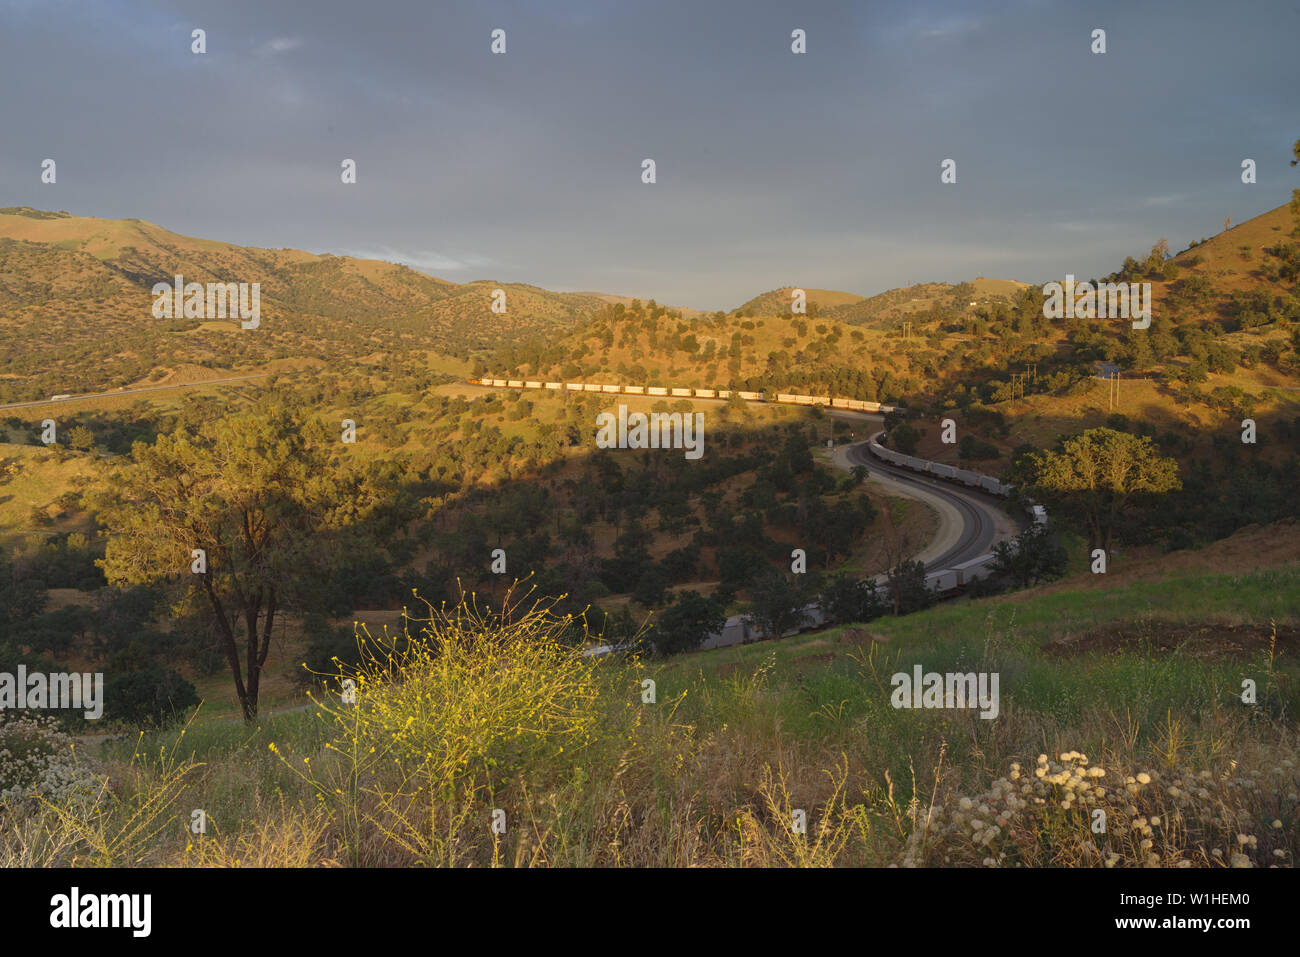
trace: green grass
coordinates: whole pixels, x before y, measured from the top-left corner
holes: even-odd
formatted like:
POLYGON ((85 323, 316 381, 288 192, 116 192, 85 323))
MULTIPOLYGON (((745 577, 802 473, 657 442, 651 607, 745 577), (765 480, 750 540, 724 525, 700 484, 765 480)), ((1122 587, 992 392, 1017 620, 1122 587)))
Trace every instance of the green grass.
MULTIPOLYGON (((1237 834, 1257 835, 1250 860, 1264 866, 1300 852, 1300 753, 1294 717, 1300 705, 1293 641, 1300 603, 1300 566, 1241 575, 1185 575, 1074 592, 1051 589, 947 605, 901 619, 647 662, 573 659, 553 644, 478 645, 480 630, 462 628, 463 651, 416 662, 395 684, 378 672, 363 682, 356 710, 332 704, 246 723, 201 716, 188 725, 103 744, 97 754, 118 786, 109 824, 167 796, 167 815, 202 807, 214 823, 215 838, 190 847, 181 821, 144 848, 113 838, 86 860, 196 864, 269 863, 598 865, 978 864, 1004 852, 1009 863, 1101 865, 1085 810, 1102 805, 1118 824, 1102 845, 1111 863, 1216 866, 1239 852, 1237 834), (918 664, 926 671, 994 671, 1000 675, 1000 714, 986 721, 973 710, 893 708, 890 675, 918 664), (1015 762, 1047 801, 1013 810, 993 850, 978 842, 957 809, 962 797, 995 804, 1015 762), (1057 785, 1030 777, 1037 755, 1063 756, 1078 750, 1106 769, 1106 795, 1063 810, 1057 785), (1065 654, 1050 645, 1059 637, 1121 632, 1137 638, 1065 654), (1173 813, 1183 822, 1141 848, 1129 824, 1173 813), (1246 627, 1256 636, 1239 654, 1228 654, 1214 630, 1246 627), (500 842, 488 838, 484 823, 493 808, 507 808, 514 826, 500 842), (790 837, 790 808, 808 810, 808 840, 790 837), (915 824, 932 801, 945 808, 933 833, 915 824), (1258 683, 1259 706, 1247 707, 1239 697, 1246 676, 1258 683), (1149 775, 1158 785, 1126 792, 1125 775, 1149 775), (645 678, 656 681, 654 703, 641 700, 645 678), (1266 641, 1275 621, 1282 639, 1276 650, 1266 641), (1163 648, 1142 640, 1144 633, 1163 637, 1163 648)), ((550 625, 527 617, 518 626, 543 639, 550 625)), ((0 859, 28 860, 0 839, 0 859)))

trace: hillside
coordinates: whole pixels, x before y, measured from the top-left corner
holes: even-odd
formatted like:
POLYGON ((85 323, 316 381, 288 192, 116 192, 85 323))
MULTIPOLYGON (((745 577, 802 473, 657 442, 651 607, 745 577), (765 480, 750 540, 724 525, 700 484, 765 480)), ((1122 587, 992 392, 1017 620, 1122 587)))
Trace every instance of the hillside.
MULTIPOLYGON (((508 855, 538 866, 897 866, 1268 867, 1299 852, 1294 811, 1298 756, 1294 736, 1298 575, 1292 566, 1259 575, 1188 574, 1091 593, 1031 593, 1014 605, 995 598, 856 627, 683 656, 665 662, 572 660, 553 640, 555 622, 535 613, 486 630, 528 635, 528 641, 501 641, 489 659, 470 627, 416 616, 405 624, 415 633, 445 636, 443 657, 408 660, 396 676, 372 674, 366 684, 378 706, 344 709, 332 695, 310 709, 260 718, 245 728, 203 707, 180 741, 170 729, 95 745, 95 755, 117 780, 121 799, 99 824, 130 835, 94 859, 97 863, 403 866, 491 864, 508 855), (932 672, 998 674, 997 720, 982 720, 975 706, 918 711, 890 704, 893 678, 916 667, 932 672), (176 807, 202 806, 222 827, 204 841, 181 842, 121 823, 159 791, 167 768, 199 769, 178 776, 176 807), (499 805, 529 823, 495 840, 481 823, 499 805), (1090 766, 1101 779, 1095 792, 1078 794, 1066 779, 1090 766), (1243 675, 1259 682, 1260 704, 1247 709, 1238 698, 1243 675), (791 834, 793 809, 806 810, 816 841, 791 834), (656 685, 658 706, 644 706, 625 691, 656 685), (330 788, 347 773, 367 776, 365 788, 330 788), (1090 828, 1098 809, 1109 823, 1102 840, 1090 828), (427 802, 431 781, 454 801, 427 802), (431 822, 447 840, 421 839, 431 822), (474 749, 449 746, 472 733, 474 749)), ((36 841, 0 840, 0 861, 63 865, 92 853, 71 837, 82 820, 48 815, 36 841)))
POLYGON ((365 355, 427 351, 462 356, 528 337, 549 336, 589 317, 605 302, 598 294, 557 293, 527 285, 481 281, 457 284, 391 263, 281 249, 260 249, 179 235, 141 220, 103 220, 17 207, 0 212, 0 403, 127 385, 178 362, 229 370, 248 370, 276 358, 354 359, 365 355), (260 282, 263 321, 256 335, 242 334, 236 322, 153 318, 151 286, 172 280, 179 273, 188 282, 260 282), (492 292, 498 287, 506 292, 506 313, 491 312, 492 292))

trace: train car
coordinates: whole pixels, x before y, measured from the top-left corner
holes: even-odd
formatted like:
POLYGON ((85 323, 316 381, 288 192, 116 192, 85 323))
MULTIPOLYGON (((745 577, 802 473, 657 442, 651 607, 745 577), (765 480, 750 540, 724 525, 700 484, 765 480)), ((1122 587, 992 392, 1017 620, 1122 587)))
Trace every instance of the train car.
POLYGON ((694 397, 707 398, 716 398, 716 391, 712 389, 697 388, 693 390, 694 397))
POLYGON ((827 623, 828 617, 818 603, 812 603, 804 607, 805 619, 803 629, 811 629, 821 627, 827 623))
POLYGON ((646 388, 646 394, 654 396, 666 396, 668 393, 668 389, 664 387, 655 387, 651 386, 646 388))
POLYGON ((541 389, 544 385, 539 381, 525 381, 524 386, 530 389, 541 389))
POLYGON ((829 406, 831 402, 831 396, 811 396, 810 399, 811 404, 818 405, 829 406))
POLYGON ((559 390, 563 389, 563 384, 558 382, 545 382, 545 388, 549 390, 559 390))
POLYGON ((939 477, 949 479, 956 479, 959 471, 955 466, 935 462, 930 464, 930 473, 939 477))
POLYGON ((732 390, 718 390, 716 394, 717 398, 724 399, 729 399, 732 394, 732 390))
POLYGON ((957 569, 945 569, 926 574, 926 586, 932 590, 939 591, 947 591, 955 589, 959 582, 957 569))
POLYGON ((568 391, 579 392, 583 391, 584 385, 583 383, 566 383, 564 388, 568 391))
POLYGON ((797 397, 792 394, 784 394, 778 393, 775 397, 775 401, 779 403, 794 403, 797 397))
POLYGON ((691 397, 691 389, 687 388, 672 388, 670 391, 671 396, 676 397, 691 397))
POLYGON ((741 398, 750 401, 758 401, 762 399, 762 392, 738 391, 736 394, 741 398))
POLYGON ((492 385, 496 387, 506 387, 508 381, 501 379, 492 379, 492 385))
POLYGON ((640 395, 645 394, 645 387, 641 386, 625 386, 623 390, 625 394, 640 395))
POLYGON ((587 393, 598 393, 604 390, 600 384, 590 383, 585 383, 583 386, 583 391, 587 393))
POLYGON ((1034 505, 1032 508, 1033 521, 1035 525, 1044 526, 1048 524, 1047 514, 1045 508, 1040 505, 1034 505))
POLYGON ((523 388, 524 384, 522 380, 509 380, 506 385, 511 388, 523 388))
POLYGON ((995 560, 993 553, 988 553, 956 565, 952 569, 957 575, 959 585, 966 585, 980 579, 987 578, 992 574, 995 560))
POLYGON ((853 408, 851 404, 852 400, 839 398, 833 398, 830 403, 832 408, 845 409, 853 408))
POLYGON ((994 477, 981 475, 979 481, 980 488, 995 495, 1005 495, 1002 484, 994 477))
POLYGON ((704 649, 723 647, 743 643, 752 639, 755 634, 750 620, 743 616, 732 616, 727 619, 721 631, 708 636, 700 647, 704 649))
POLYGON ((616 385, 602 385, 601 388, 602 393, 609 393, 616 394, 620 392, 620 386, 616 385))

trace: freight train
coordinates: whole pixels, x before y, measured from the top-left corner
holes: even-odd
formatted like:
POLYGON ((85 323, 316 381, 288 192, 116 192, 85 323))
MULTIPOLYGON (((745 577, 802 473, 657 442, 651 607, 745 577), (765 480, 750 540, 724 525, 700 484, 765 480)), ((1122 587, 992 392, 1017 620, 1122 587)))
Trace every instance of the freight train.
MULTIPOLYGON (((989 476, 897 452, 879 442, 883 432, 870 437, 868 448, 872 455, 890 465, 959 484, 1004 498, 1011 494, 1013 487, 989 476)), ((926 575, 927 588, 945 597, 994 574, 995 556, 990 552, 946 568, 931 570, 926 575)), ((721 630, 708 636, 701 646, 703 650, 745 643, 766 638, 750 616, 737 615, 729 617, 721 630)), ((836 623, 816 602, 803 607, 804 623, 780 636, 787 637, 836 623)), ((1033 525, 1046 526, 1049 522, 1045 508, 1022 496, 1033 525)), ((615 644, 586 649, 585 655, 602 655, 621 649, 615 644)), ((875 577, 877 588, 885 587, 886 575, 875 577)))
POLYGON ((747 401, 808 406, 821 405, 829 408, 882 414, 900 410, 894 406, 871 401, 824 396, 721 389, 644 386, 574 382, 548 382, 537 380, 489 378, 469 378, 468 383, 475 385, 500 388, 535 389, 568 392, 615 394, 672 398, 728 399, 735 395, 747 401))

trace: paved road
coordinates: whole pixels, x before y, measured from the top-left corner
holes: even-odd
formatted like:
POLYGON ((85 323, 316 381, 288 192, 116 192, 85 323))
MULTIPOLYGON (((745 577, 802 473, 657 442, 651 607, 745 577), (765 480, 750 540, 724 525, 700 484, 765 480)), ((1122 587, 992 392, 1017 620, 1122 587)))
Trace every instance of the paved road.
POLYGON ((155 386, 127 390, 121 389, 97 393, 74 395, 61 399, 49 399, 0 405, 0 410, 8 410, 66 403, 95 398, 128 396, 160 391, 197 387, 245 381, 267 377, 274 373, 261 373, 257 374, 155 386))

